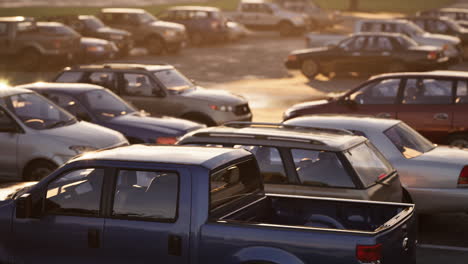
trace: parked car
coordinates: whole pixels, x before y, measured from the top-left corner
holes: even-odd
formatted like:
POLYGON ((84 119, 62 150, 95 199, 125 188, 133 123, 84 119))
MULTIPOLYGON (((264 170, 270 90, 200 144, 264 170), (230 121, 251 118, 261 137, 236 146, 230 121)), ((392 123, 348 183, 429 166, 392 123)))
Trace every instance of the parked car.
MULTIPOLYGON (((76 53, 76 55, 72 62, 81 63, 89 63, 94 61, 101 60, 111 59, 115 57, 118 52, 118 49, 114 43, 106 40, 94 38, 88 38, 80 37, 80 51, 76 53)), ((55 22, 37 22, 37 26, 38 30, 41 34, 50 35, 62 35, 79 36, 79 34, 71 28, 61 23, 55 22)))
POLYGON ((88 83, 100 85, 108 88, 130 103, 154 116, 165 115, 177 117, 190 120, 210 126, 222 124, 229 121, 250 121, 252 117, 248 103, 244 98, 224 91, 204 89, 196 85, 171 65, 115 64, 95 64, 97 65, 78 66, 65 69, 55 77, 54 81, 64 83, 88 83))
POLYGON ((173 53, 179 52, 187 38, 185 27, 180 24, 161 21, 149 13, 142 9, 130 8, 105 8, 101 10, 99 17, 105 24, 120 29, 125 30, 131 33, 136 45, 142 45, 152 54, 159 54, 165 51, 173 53))
POLYGON ((91 153, 77 158, 35 185, 11 194, 9 199, 0 202, 0 261, 20 263, 117 263, 150 263, 156 259, 162 263, 224 263, 228 264, 257 263, 299 264, 316 262, 333 264, 344 263, 415 263, 416 233, 414 222, 414 205, 340 199, 264 194, 258 167, 252 154, 244 150, 190 147, 133 145, 125 147, 91 153))
POLYGON ((397 169, 406 192, 407 200, 415 203, 418 213, 467 212, 468 212, 468 169, 468 150, 435 145, 402 121, 391 119, 337 115, 319 115, 301 117, 285 121, 285 125, 318 127, 332 129, 346 129, 352 131, 356 134, 367 137, 397 169))
POLYGON ((195 45, 199 45, 207 43, 220 42, 227 40, 228 37, 227 20, 218 8, 213 7, 191 6, 176 6, 168 9, 157 15, 159 19, 177 23, 184 25, 189 36, 191 44, 195 45))
POLYGON ((0 146, 0 168, 0 178, 5 180, 24 180, 28 181, 41 179, 74 156, 90 150, 119 146, 129 144, 123 135, 118 132, 92 124, 78 121, 71 115, 45 98, 31 91, 25 89, 4 88, 0 90, 0 146))
POLYGON ((304 32, 308 26, 308 16, 281 8, 280 6, 272 2, 261 0, 240 0, 237 11, 231 12, 225 12, 227 17, 235 21, 239 22, 252 29, 263 30, 276 30, 283 36, 288 36, 304 32))
POLYGON ((355 34, 343 40, 337 45, 330 45, 327 47, 315 48, 293 51, 287 58, 284 65, 289 69, 300 69, 303 74, 308 78, 312 79, 320 73, 328 75, 332 72, 338 73, 359 72, 395 72, 411 70, 424 70, 439 69, 447 67, 448 59, 440 48, 432 46, 420 46, 413 40, 401 34, 393 33, 362 33, 355 34))
POLYGON ((121 132, 131 144, 142 143, 174 144, 178 138, 191 131, 204 127, 204 125, 181 119, 166 117, 150 117, 143 113, 138 111, 109 90, 100 86, 88 84, 50 83, 42 83, 37 83, 22 85, 18 87, 32 90, 44 96, 69 112, 79 119, 93 123, 121 132))
MULTIPOLYGON (((460 38, 446 35, 428 33, 412 22, 404 19, 364 19, 356 21, 355 26, 354 33, 368 32, 379 33, 383 32, 394 33, 399 33, 410 37, 420 45, 436 46, 444 50, 445 55, 449 57, 451 64, 455 64, 459 62, 462 54, 461 43, 460 38)), ((315 39, 321 40, 321 42, 326 42, 326 44, 335 44, 347 37, 347 34, 338 35, 340 34, 326 35, 332 39, 323 38, 315 33, 310 33, 305 37, 309 39, 305 41, 311 45, 317 45, 315 39)))
POLYGON ((288 10, 298 13, 303 13, 309 17, 308 25, 309 23, 309 29, 316 30, 320 28, 334 26, 335 24, 339 24, 342 20, 340 13, 337 11, 332 11, 326 10, 320 7, 317 3, 312 0, 274 0, 275 3, 288 10))
POLYGON ((243 38, 247 36, 252 33, 244 26, 244 25, 238 22, 228 19, 226 23, 227 31, 227 40, 232 41, 238 40, 243 38))
POLYGON ((286 126, 279 124, 244 122, 246 123, 229 123, 222 127, 216 127, 194 131, 182 137, 177 144, 243 148, 255 154, 265 185, 266 192, 280 194, 343 198, 365 200, 403 202, 402 189, 397 172, 376 148, 363 137, 354 136, 350 131, 331 129, 319 129, 296 126, 286 126))
POLYGON ((430 72, 398 73, 378 75, 373 77, 342 95, 331 99, 301 103, 289 108, 284 115, 285 120, 300 116, 321 113, 334 113, 371 115, 379 117, 400 119, 415 129, 430 140, 438 144, 446 144, 468 147, 468 139, 466 115, 468 100, 468 76, 467 72, 451 71, 436 71, 430 72))
POLYGON ((80 48, 80 36, 77 34, 68 34, 64 35, 58 34, 43 34, 38 30, 36 22, 33 18, 19 17, 0 17, 0 58, 8 59, 15 63, 21 70, 34 70, 42 66, 52 63, 67 63, 74 59, 80 48))
POLYGON ((434 16, 439 17, 441 16, 448 17, 456 21, 464 22, 468 21, 468 10, 467 10, 463 8, 442 8, 440 9, 430 10, 419 12, 418 11, 418 15, 423 16, 434 16))
POLYGON ((79 33, 84 37, 103 39, 113 42, 117 47, 119 51, 119 55, 126 56, 133 46, 133 40, 131 34, 127 31, 109 27, 104 24, 100 19, 95 16, 89 15, 70 15, 66 16, 55 16, 45 18, 49 21, 53 21, 60 22, 69 26, 79 33))

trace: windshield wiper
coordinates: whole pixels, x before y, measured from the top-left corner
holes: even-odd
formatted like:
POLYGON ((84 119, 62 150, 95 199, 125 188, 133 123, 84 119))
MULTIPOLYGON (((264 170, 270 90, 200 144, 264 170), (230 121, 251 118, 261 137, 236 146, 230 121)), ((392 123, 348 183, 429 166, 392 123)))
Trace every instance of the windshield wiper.
POLYGON ((71 122, 69 121, 74 121, 75 119, 76 118, 71 118, 67 120, 63 120, 57 121, 51 124, 46 127, 48 129, 54 128, 62 125, 66 125, 67 124, 71 122))

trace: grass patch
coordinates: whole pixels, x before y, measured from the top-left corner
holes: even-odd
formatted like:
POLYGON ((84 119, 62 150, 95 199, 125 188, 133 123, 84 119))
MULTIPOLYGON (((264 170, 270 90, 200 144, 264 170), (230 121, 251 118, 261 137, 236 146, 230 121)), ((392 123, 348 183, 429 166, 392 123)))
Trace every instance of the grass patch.
MULTIPOLYGON (((442 7, 455 2, 455 0, 360 0, 359 5, 360 11, 391 12, 396 12, 411 13, 420 10, 442 7)), ((86 14, 93 15, 98 13, 101 7, 85 7, 81 6, 75 7, 72 6, 68 7, 39 6, 37 7, 3 8, 0 8, 0 16, 29 16, 36 17, 60 15, 86 14)), ((199 5, 220 7, 223 10, 235 10, 239 1, 240 0, 209 0, 199 4, 199 5)), ((332 9, 345 10, 348 8, 349 0, 315 0, 321 7, 332 9)), ((170 5, 157 5, 144 7, 144 9, 151 13, 156 14, 170 6, 174 6, 169 4, 170 5)), ((187 4, 192 5, 195 3, 188 3, 187 4)), ((184 4, 176 4, 180 5, 184 4)))

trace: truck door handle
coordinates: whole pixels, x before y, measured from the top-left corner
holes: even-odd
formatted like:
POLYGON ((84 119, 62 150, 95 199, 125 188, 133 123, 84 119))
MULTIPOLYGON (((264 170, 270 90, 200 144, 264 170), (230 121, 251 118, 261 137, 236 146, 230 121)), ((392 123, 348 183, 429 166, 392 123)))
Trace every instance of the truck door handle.
POLYGON ((377 117, 382 118, 391 118, 391 114, 389 113, 385 113, 385 112, 383 113, 379 113, 375 116, 377 117))
POLYGON ((447 120, 448 118, 448 114, 446 113, 438 113, 434 115, 434 119, 437 120, 447 120))
POLYGON ((180 236, 174 235, 169 235, 168 238, 168 254, 170 255, 177 256, 181 256, 182 254, 182 239, 180 236))
POLYGON ((96 229, 89 229, 88 232, 88 247, 91 248, 100 248, 100 230, 96 229))

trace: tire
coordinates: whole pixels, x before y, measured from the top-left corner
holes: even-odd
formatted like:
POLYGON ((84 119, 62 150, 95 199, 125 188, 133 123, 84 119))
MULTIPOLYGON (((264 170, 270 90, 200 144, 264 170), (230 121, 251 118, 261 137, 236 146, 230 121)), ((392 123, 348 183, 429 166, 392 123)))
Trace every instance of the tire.
POLYGON ((28 181, 38 181, 47 176, 52 172, 58 167, 57 165, 49 161, 43 160, 39 160, 41 161, 36 161, 31 164, 26 168, 23 176, 23 180, 28 181))
POLYGON ((184 119, 185 119, 199 123, 204 124, 209 127, 212 126, 216 126, 217 124, 210 118, 202 114, 196 113, 191 113, 183 116, 181 117, 184 119))
POLYGON ((395 63, 391 63, 388 67, 388 72, 402 72, 407 71, 407 68, 403 63, 399 62, 393 62, 395 63))
POLYGON ((42 56, 37 50, 30 48, 20 52, 19 58, 17 60, 16 66, 21 70, 27 71, 31 71, 39 69, 40 67, 42 56))
POLYGON ((448 141, 448 145, 463 148, 468 148, 468 135, 463 134, 459 134, 457 135, 453 135, 449 136, 448 141))
POLYGON ((284 37, 285 36, 289 36, 293 34, 294 34, 295 29, 292 23, 287 21, 283 21, 279 23, 278 28, 280 35, 284 37))
POLYGON ((304 76, 311 80, 315 78, 315 76, 319 74, 319 66, 317 62, 311 59, 306 59, 308 60, 303 61, 301 67, 301 71, 304 76))
POLYGON ((164 51, 165 47, 165 43, 163 39, 161 37, 157 36, 150 36, 146 41, 146 46, 145 46, 148 52, 149 53, 153 55, 158 55, 162 53, 164 51))
POLYGON ((202 45, 203 41, 203 37, 201 33, 197 32, 194 32, 194 33, 190 35, 190 41, 191 45, 195 46, 199 46, 202 45))

